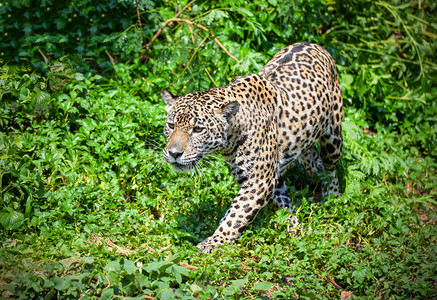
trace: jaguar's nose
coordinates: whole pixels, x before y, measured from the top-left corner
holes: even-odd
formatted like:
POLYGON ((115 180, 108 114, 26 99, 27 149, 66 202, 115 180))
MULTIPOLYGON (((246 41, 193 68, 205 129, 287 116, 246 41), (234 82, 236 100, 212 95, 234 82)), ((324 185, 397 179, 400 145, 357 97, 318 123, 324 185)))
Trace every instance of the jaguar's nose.
POLYGON ((178 157, 182 156, 183 153, 184 152, 178 149, 169 149, 168 151, 169 155, 173 157, 175 159, 180 158, 178 157))

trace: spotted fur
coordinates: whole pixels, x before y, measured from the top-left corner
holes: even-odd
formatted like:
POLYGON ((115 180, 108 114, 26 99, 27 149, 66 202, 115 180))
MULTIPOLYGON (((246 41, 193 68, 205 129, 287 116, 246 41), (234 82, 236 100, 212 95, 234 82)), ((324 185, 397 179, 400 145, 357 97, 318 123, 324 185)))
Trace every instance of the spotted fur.
MULTIPOLYGON (((340 195, 336 166, 342 150, 342 95, 334 62, 329 53, 318 45, 307 43, 298 43, 287 47, 278 52, 264 67, 259 73, 235 78, 228 86, 192 93, 179 97, 165 90, 161 93, 166 105, 167 117, 164 131, 167 139, 167 144, 164 150, 164 159, 179 171, 186 171, 192 168, 206 155, 213 153, 221 153, 225 160, 230 162, 231 170, 240 189, 214 234, 203 241, 197 247, 202 251, 209 252, 218 245, 233 242, 254 219, 260 210, 267 204, 273 209, 287 209, 293 212, 293 207, 287 194, 285 182, 283 176, 287 168, 301 162, 309 173, 314 175, 325 167, 330 180, 324 184, 324 194, 340 195), (315 146, 316 142, 320 142, 320 155, 315 146)), ((297 225, 297 219, 294 215, 292 222, 297 225)))

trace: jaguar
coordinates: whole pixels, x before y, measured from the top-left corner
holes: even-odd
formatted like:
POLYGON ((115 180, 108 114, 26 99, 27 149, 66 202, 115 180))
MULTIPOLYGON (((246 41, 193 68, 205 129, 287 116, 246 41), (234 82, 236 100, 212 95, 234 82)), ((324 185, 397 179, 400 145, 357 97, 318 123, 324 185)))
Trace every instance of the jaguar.
POLYGON ((298 226, 299 222, 292 203, 288 195, 284 177, 286 169, 299 163, 312 175, 316 176, 319 171, 325 170, 327 175, 322 185, 322 196, 333 194, 340 196, 339 182, 336 167, 341 154, 343 141, 341 123, 343 112, 343 100, 334 60, 325 48, 311 43, 296 43, 282 49, 263 67, 259 73, 236 77, 226 86, 194 92, 180 97, 165 89, 161 93, 167 114, 164 130, 167 142, 163 152, 164 159, 177 171, 187 171, 194 168, 203 157, 213 153, 219 153, 230 164, 230 170, 239 186, 239 191, 213 234, 197 245, 201 252, 210 252, 219 245, 233 243, 254 219, 263 207, 267 205, 274 210, 286 209, 292 212, 290 219, 293 226, 298 226))

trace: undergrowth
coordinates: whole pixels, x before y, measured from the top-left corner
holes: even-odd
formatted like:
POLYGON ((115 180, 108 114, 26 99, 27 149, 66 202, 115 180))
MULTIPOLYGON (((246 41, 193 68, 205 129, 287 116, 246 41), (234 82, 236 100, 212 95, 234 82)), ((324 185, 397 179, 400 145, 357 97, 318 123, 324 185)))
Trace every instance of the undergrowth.
POLYGON ((0 15, 10 19, 25 18, 13 30, 9 21, 1 28, 3 53, 20 53, 8 62, 0 61, 0 288, 3 298, 38 299, 66 298, 211 299, 376 298, 383 299, 406 298, 431 299, 437 297, 436 224, 436 148, 435 23, 432 19, 435 4, 357 1, 349 3, 314 0, 285 5, 280 1, 253 1, 244 8, 236 1, 224 2, 220 5, 203 1, 187 3, 136 1, 143 27, 136 23, 138 15, 131 2, 121 1, 121 20, 108 11, 118 5, 113 1, 95 4, 96 10, 90 10, 85 0, 66 8, 63 13, 80 20, 93 19, 89 44, 83 33, 88 22, 79 21, 71 31, 61 18, 50 19, 46 1, 33 14, 20 14, 28 3, 11 2, 0 6, 0 15), (290 229, 287 211, 273 212, 265 208, 237 241, 208 255, 198 253, 195 245, 212 234, 238 189, 224 161, 215 155, 203 161, 203 167, 186 174, 177 174, 162 161, 163 133, 165 110, 158 92, 173 83, 170 89, 182 93, 226 84, 234 76, 257 71, 277 50, 289 43, 303 40, 321 43, 331 52, 337 63, 345 101, 343 126, 344 148, 339 167, 342 197, 319 200, 319 179, 309 177, 298 165, 287 176, 290 195, 296 204, 302 228, 290 229), (181 13, 177 16, 209 28, 210 32, 186 23, 174 23, 167 26, 142 58, 146 46, 165 20, 175 17, 175 10, 181 13), (212 39, 212 32, 238 60, 234 60, 212 39), (59 32, 44 36, 39 30, 50 28, 51 21, 59 32), (39 27, 29 26, 38 15, 46 22, 39 27), (73 45, 84 60, 71 57, 73 45), (77 44, 63 44, 62 39, 75 40, 81 32, 77 44), (39 49, 48 60, 34 58, 39 49), (5 28, 9 28, 12 36, 4 36, 5 28), (126 17, 132 7, 134 18, 126 17), (116 31, 108 34, 109 25, 116 31), (100 36, 96 27, 105 30, 100 36))

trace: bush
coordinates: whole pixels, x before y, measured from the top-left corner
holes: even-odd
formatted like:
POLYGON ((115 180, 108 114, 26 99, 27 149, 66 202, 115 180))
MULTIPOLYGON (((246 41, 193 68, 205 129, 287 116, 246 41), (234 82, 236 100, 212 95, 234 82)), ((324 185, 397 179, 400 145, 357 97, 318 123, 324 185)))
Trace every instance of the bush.
POLYGON ((340 298, 351 294, 355 297, 408 297, 431 298, 435 293, 436 198, 435 193, 436 171, 435 75, 436 31, 433 2, 303 1, 182 1, 79 1, 74 2, 8 1, 0 5, 0 46, 2 54, 0 77, 0 286, 2 297, 65 298, 129 297, 172 298, 340 298), (296 167, 289 178, 290 192, 298 207, 304 230, 289 230, 289 212, 263 210, 237 243, 207 256, 196 253, 194 245, 212 233, 238 189, 224 162, 215 156, 203 161, 204 167, 187 174, 176 174, 162 161, 161 151, 165 141, 162 131, 166 112, 159 94, 164 87, 180 94, 226 84, 235 76, 258 71, 272 55, 285 45, 302 41, 322 43, 336 60, 345 100, 344 151, 339 168, 344 196, 319 202, 312 188, 319 183, 296 167))

